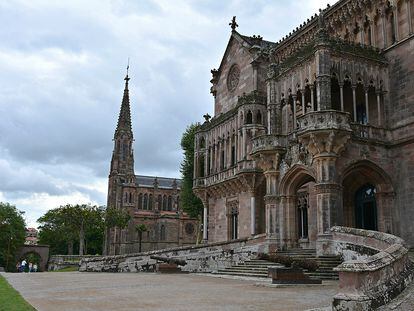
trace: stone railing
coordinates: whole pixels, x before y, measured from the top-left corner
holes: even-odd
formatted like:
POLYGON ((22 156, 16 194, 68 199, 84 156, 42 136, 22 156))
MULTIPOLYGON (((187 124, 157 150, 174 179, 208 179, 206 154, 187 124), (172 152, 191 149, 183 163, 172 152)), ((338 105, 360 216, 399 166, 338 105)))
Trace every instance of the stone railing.
POLYGON ((148 252, 123 255, 109 256, 103 256, 91 258, 82 258, 79 271, 84 272, 136 272, 143 271, 149 266, 153 266, 157 261, 149 257, 156 255, 164 257, 184 260, 187 264, 182 269, 183 271, 196 272, 216 272, 220 269, 225 268, 252 258, 256 258, 257 253, 269 251, 266 249, 265 234, 261 234, 256 236, 232 241, 180 247, 148 252))
POLYGON ((252 145, 252 152, 250 153, 254 154, 260 152, 269 152, 286 148, 286 142, 287 140, 285 135, 280 135, 266 134, 268 135, 263 135, 253 138, 252 145))
POLYGON ((331 110, 327 110, 325 111, 318 111, 306 113, 305 115, 298 117, 297 121, 298 125, 297 132, 299 136, 301 132, 309 131, 326 130, 336 129, 334 130, 340 130, 351 131, 349 123, 349 113, 331 110))
POLYGON ((408 250, 404 242, 401 238, 388 234, 382 232, 343 227, 331 227, 332 237, 331 252, 338 255, 342 255, 345 261, 335 269, 339 274, 339 293, 333 298, 333 310, 372 310, 387 303, 404 290, 413 278, 412 262, 408 259, 408 250))
POLYGON ((243 160, 236 163, 238 164, 229 168, 202 178, 197 178, 193 180, 193 187, 195 188, 213 185, 217 184, 230 179, 235 178, 238 173, 242 173, 246 171, 253 171, 258 169, 256 166, 254 161, 250 160, 243 160))
POLYGON ((370 140, 374 140, 384 142, 389 141, 391 135, 389 131, 384 128, 361 124, 356 123, 352 123, 351 126, 352 131, 352 135, 357 138, 370 140))

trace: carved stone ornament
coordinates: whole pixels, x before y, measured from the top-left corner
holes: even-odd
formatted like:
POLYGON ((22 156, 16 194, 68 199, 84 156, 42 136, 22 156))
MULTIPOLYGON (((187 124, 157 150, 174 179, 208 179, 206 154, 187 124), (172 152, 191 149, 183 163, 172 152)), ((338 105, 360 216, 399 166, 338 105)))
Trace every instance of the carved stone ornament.
POLYGON ((240 78, 240 71, 239 67, 235 64, 230 68, 227 79, 227 86, 229 91, 234 91, 236 88, 239 82, 240 78))

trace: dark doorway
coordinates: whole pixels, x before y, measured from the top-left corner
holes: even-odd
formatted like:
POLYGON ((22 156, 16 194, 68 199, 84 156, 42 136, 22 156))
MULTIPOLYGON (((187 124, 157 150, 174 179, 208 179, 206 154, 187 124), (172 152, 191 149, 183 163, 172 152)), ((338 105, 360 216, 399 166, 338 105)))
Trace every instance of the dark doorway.
POLYGON ((365 185, 359 189, 356 193, 355 198, 355 224, 357 228, 371 230, 378 230, 377 223, 377 211, 375 195, 376 191, 375 187, 371 185, 365 185))
POLYGON ((238 238, 238 209, 237 207, 233 207, 231 210, 230 219, 230 239, 233 240, 238 238))

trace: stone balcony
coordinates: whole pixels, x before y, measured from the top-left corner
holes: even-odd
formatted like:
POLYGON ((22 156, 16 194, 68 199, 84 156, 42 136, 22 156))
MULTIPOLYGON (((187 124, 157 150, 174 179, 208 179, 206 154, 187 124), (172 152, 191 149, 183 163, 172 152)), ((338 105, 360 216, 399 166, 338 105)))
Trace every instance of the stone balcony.
POLYGON ((325 111, 318 111, 306 113, 305 115, 298 117, 297 122, 298 122, 297 135, 300 135, 306 132, 312 132, 330 130, 340 130, 349 132, 351 131, 350 122, 350 117, 349 113, 338 111, 330 110, 325 111))
POLYGON ((254 161, 250 160, 241 160, 236 165, 218 172, 210 174, 204 177, 199 177, 194 179, 193 184, 193 188, 199 188, 206 187, 220 183, 231 179, 236 178, 236 175, 244 173, 256 172, 258 169, 256 166, 254 161))
POLYGON ((364 140, 368 140, 385 143, 390 141, 391 139, 391 135, 390 131, 382 127, 378 127, 370 125, 355 123, 351 123, 350 126, 352 130, 352 137, 358 139, 364 140))
POLYGON ((266 135, 261 135, 254 138, 253 137, 252 145, 252 149, 251 154, 254 155, 259 153, 263 154, 268 153, 273 153, 276 151, 281 151, 285 150, 287 142, 287 138, 286 135, 264 134, 266 135))

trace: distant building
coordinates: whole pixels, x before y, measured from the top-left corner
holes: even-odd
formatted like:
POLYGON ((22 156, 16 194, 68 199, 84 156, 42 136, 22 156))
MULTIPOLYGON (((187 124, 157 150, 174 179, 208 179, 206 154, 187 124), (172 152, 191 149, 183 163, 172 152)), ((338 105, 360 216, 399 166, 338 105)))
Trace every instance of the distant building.
POLYGON ((148 230, 142 234, 142 251, 154 250, 196 243, 197 220, 190 217, 180 209, 179 200, 181 180, 172 178, 136 175, 134 171, 133 136, 131 121, 128 83, 130 79, 127 74, 122 104, 114 137, 114 148, 111 163, 108 185, 108 197, 107 206, 127 210, 133 218, 127 228, 122 230, 115 228, 111 229, 105 248, 106 254, 121 254, 138 252, 139 248, 137 225, 145 224, 148 230))
POLYGON ((37 245, 38 243, 38 230, 34 228, 26 228, 26 232, 25 245, 37 245))

